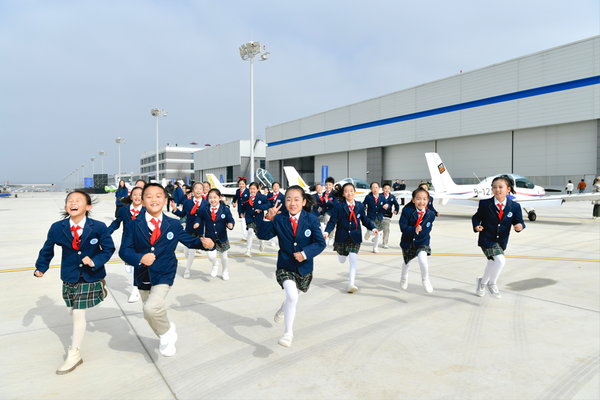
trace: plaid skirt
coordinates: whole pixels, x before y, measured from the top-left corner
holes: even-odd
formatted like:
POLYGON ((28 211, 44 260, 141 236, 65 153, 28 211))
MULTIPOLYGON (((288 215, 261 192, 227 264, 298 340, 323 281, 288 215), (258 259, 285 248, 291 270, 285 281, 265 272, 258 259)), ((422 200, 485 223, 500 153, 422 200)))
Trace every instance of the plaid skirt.
POLYGON ((323 215, 319 215, 318 218, 320 223, 325 223, 325 216, 323 215))
POLYGON ((402 248, 403 257, 404 259, 404 263, 407 264, 414 258, 417 257, 418 253, 422 251, 426 252, 428 256, 431 255, 431 250, 430 246, 426 245, 420 246, 419 248, 415 248, 414 243, 412 243, 410 247, 406 249, 402 248))
POLYGON ((304 276, 303 276, 295 272, 284 269, 277 269, 276 274, 276 278, 278 283, 283 290, 283 282, 287 280, 291 280, 295 282, 298 289, 305 293, 306 293, 309 288, 313 276, 312 272, 304 276))
POLYGON ((215 241, 215 247, 218 252, 222 253, 230 249, 230 244, 228 240, 223 243, 222 244, 219 240, 215 241))
POLYGON ((498 243, 494 243, 494 244, 491 248, 481 247, 481 248, 484 254, 488 260, 494 260, 494 256, 497 255, 504 255, 504 250, 500 247, 498 243))
POLYGON ((249 229, 252 228, 256 234, 257 230, 257 226, 255 222, 252 222, 247 224, 246 229, 249 229))
POLYGON ((89 283, 88 282, 74 283, 63 282, 62 291, 63 298, 67 307, 71 307, 74 309, 87 309, 95 306, 105 299, 107 293, 105 287, 105 280, 89 283))
POLYGON ((349 237, 347 242, 346 243, 334 242, 333 248, 338 254, 344 256, 348 256, 350 252, 351 253, 358 253, 361 245, 361 243, 356 243, 349 237))
POLYGON ((378 231, 382 231, 383 229, 383 220, 380 220, 376 219, 376 220, 371 221, 374 225, 375 227, 378 231))

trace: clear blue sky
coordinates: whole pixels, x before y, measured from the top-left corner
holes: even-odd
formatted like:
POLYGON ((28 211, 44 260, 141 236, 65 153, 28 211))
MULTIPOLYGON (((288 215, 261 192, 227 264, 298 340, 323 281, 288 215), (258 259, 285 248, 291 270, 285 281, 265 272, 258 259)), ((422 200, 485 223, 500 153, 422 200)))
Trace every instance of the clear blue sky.
POLYGON ((0 96, 2 152, 0 159, 0 180, 16 183, 59 183, 73 170, 85 163, 87 176, 91 175, 91 159, 102 149, 108 153, 104 160, 105 174, 118 172, 118 149, 114 139, 121 136, 129 141, 122 148, 122 170, 138 172, 140 154, 155 147, 155 120, 149 113, 155 106, 169 111, 169 117, 159 119, 160 144, 222 143, 249 138, 249 62, 242 61, 237 47, 251 39, 260 41, 272 53, 268 61, 255 64, 255 135, 264 138, 264 128, 449 76, 600 34, 600 9, 598 0, 507 0, 500 2, 473 0, 451 1, 286 1, 0 1, 0 96))

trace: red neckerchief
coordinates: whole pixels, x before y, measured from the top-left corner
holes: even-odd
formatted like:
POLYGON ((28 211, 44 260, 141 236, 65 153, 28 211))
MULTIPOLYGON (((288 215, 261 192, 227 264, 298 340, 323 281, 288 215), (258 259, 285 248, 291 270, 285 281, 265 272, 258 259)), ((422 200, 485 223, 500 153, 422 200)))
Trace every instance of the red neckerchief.
POLYGON ((200 201, 198 201, 194 200, 195 203, 191 211, 192 216, 194 214, 195 214, 198 208, 200 201))
POLYGON ((254 205, 254 200, 255 196, 250 196, 249 200, 248 201, 253 208, 254 205))
POLYGON ((273 193, 273 196, 267 200, 271 201, 278 197, 279 193, 273 193))
POLYGON ((419 215, 416 225, 415 223, 415 227, 420 225, 420 222, 421 224, 423 218, 427 211, 427 207, 424 207, 426 208, 422 211, 422 215, 421 212, 417 210, 417 213, 419 213, 419 215))
POLYGON ((377 205, 378 201, 378 195, 376 198, 375 194, 373 194, 374 202, 375 200, 375 205, 377 205))
POLYGON ((354 212, 354 210, 356 203, 353 205, 348 204, 348 207, 350 211, 350 213, 349 220, 351 221, 353 217, 357 228, 354 229, 356 229, 358 228, 358 224, 356 216, 354 212))

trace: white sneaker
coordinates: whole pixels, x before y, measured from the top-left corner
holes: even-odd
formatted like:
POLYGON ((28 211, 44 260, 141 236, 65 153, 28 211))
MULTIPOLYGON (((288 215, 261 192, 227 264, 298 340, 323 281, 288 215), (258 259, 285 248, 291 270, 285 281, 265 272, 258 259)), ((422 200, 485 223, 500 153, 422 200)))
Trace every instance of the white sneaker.
POLYGON ((243 255, 246 257, 252 257, 251 251, 249 250, 243 255))
POLYGON ((243 237, 242 240, 243 241, 247 241, 247 237, 243 237))
POLYGON ((218 265, 214 265, 211 270, 210 274, 212 277, 216 277, 218 272, 219 265, 217 264, 218 265))
POLYGON ((373 248, 373 253, 379 253, 379 249, 377 248, 373 248))
POLYGON ((370 236, 370 232, 368 231, 367 230, 364 236, 364 239, 367 240, 368 240, 370 236))
POLYGON ((358 291, 358 290, 357 286, 353 285, 354 284, 349 284, 348 289, 348 293, 354 293, 358 291))
POLYGON ((129 303, 133 303, 137 302, 140 298, 140 295, 138 287, 134 286, 131 294, 128 300, 129 303))
POLYGON ((177 340, 178 336, 177 336, 175 324, 171 322, 169 331, 164 334, 160 336, 160 344, 159 348, 160 352, 163 356, 168 357, 175 355, 176 352, 175 343, 177 340))
POLYGON ((285 347, 290 347, 292 343, 293 335, 288 333, 284 333, 284 335, 279 339, 278 344, 285 347))
POLYGON ((183 275, 184 280, 185 279, 189 279, 191 275, 190 269, 187 269, 187 267, 183 275))
POLYGON ((259 251, 263 252, 265 248, 265 246, 264 242, 261 241, 259 248, 259 251))
POLYGON ((500 294, 496 284, 492 284, 488 283, 486 286, 491 297, 497 299, 501 299, 501 294, 500 294))
POLYGON ((400 286, 403 290, 406 290, 408 285, 408 278, 406 277, 401 277, 400 286))
POLYGON ((201 254, 199 255, 204 255, 205 253, 205 251, 200 249, 199 249, 195 251, 197 252, 195 253, 201 254))
POLYGON ((127 274, 131 274, 133 271, 133 266, 129 265, 130 264, 125 264, 125 270, 127 274))
POLYGON ((383 249, 389 249, 389 246, 386 244, 384 244, 382 245, 383 249))
POLYGON ((433 288, 431 284, 429 279, 423 279, 422 282, 425 292, 426 293, 431 293, 433 292, 433 288))
POLYGON ((274 317, 274 321, 275 323, 279 323, 284 320, 284 313, 283 308, 285 304, 285 301, 284 301, 281 306, 279 310, 275 313, 274 317))
POLYGON ((479 297, 483 297, 485 294, 485 285, 483 284, 481 284, 482 277, 478 277, 476 281, 477 285, 476 291, 475 294, 479 297))
POLYGON ((229 275, 227 271, 223 271, 222 275, 222 279, 225 281, 229 280, 229 275))

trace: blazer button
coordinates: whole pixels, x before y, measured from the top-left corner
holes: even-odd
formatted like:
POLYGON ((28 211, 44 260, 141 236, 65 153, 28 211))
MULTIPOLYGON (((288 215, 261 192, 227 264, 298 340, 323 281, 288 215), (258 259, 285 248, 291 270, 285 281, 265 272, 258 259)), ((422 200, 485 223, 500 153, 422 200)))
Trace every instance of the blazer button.
POLYGON ((151 251, 154 251, 156 249, 153 247, 151 247, 151 251))
POLYGON ((81 255, 81 251, 79 251, 78 254, 81 255))
POLYGON ((294 246, 297 246, 297 244, 298 243, 294 242, 294 246))
POLYGON ((83 265, 84 264, 79 264, 79 267, 82 267, 83 265))

